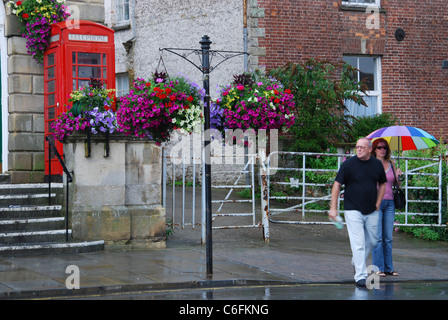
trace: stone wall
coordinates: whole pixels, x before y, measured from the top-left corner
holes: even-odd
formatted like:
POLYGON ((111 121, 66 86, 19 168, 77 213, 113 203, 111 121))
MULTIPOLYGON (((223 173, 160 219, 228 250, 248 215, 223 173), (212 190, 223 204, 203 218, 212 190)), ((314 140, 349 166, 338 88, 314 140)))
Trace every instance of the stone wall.
POLYGON ((161 205, 161 170, 162 166, 161 155, 161 149, 153 142, 130 138, 111 135, 109 142, 109 154, 105 156, 105 137, 94 135, 92 139, 90 154, 86 154, 85 142, 86 137, 71 136, 64 145, 64 151, 68 170, 73 173, 73 182, 69 184, 69 214, 74 239, 88 241, 92 240, 103 239, 107 245, 129 245, 133 248, 164 248, 166 239, 165 210, 161 205))
MULTIPOLYGON (((6 10, 5 35, 8 39, 8 110, 9 114, 8 123, 8 146, 9 150, 7 171, 10 175, 12 183, 44 182, 44 105, 43 66, 38 64, 27 52, 26 39, 21 37, 19 21, 11 12, 10 8, 6 6, 7 0, 3 0, 6 10)), ((104 23, 104 9, 103 0, 82 0, 78 1, 67 1, 67 5, 71 8, 73 18, 79 17, 79 19, 95 21, 100 23, 104 23)))

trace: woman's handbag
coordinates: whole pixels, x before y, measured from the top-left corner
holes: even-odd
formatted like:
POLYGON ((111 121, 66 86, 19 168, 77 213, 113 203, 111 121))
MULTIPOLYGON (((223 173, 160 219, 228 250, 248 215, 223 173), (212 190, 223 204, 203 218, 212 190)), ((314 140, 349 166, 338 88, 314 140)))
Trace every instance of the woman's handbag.
POLYGON ((401 209, 405 208, 406 204, 406 198, 405 194, 402 189, 398 186, 397 179, 392 163, 390 164, 394 174, 395 180, 394 178, 394 183, 392 187, 394 200, 395 208, 397 209, 401 209))

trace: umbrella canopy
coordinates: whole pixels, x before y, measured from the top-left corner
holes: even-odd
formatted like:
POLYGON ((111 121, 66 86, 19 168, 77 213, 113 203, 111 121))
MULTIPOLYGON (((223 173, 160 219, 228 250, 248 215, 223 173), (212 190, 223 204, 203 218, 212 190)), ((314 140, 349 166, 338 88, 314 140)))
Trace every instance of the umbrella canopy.
POLYGON ((384 138, 388 142, 391 149, 396 151, 417 150, 434 147, 440 143, 436 138, 423 130, 415 127, 405 126, 391 126, 383 128, 377 130, 368 135, 367 138, 373 141, 379 138, 384 138))

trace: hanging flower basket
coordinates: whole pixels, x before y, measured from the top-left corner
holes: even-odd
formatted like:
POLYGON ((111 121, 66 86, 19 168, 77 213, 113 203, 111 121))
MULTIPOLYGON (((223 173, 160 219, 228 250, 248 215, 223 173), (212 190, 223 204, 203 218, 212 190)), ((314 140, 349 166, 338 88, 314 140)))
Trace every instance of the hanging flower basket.
POLYGON ((65 4, 65 0, 24 0, 22 1, 8 1, 7 5, 12 8, 12 13, 17 16, 18 20, 22 23, 21 32, 23 37, 27 39, 27 44, 26 44, 28 51, 38 63, 43 64, 43 53, 49 44, 50 33, 52 24, 55 23, 67 20, 70 15, 65 4))
POLYGON ((101 80, 91 78, 87 87, 71 92, 69 102, 72 102, 72 106, 65 112, 61 113, 55 121, 51 125, 54 131, 53 134, 58 141, 63 141, 69 136, 76 132, 88 133, 91 134, 112 133, 117 130, 116 113, 116 104, 115 89, 105 89, 101 80))
POLYGON ((251 129, 255 131, 277 129, 285 132, 294 124, 295 118, 293 113, 294 105, 294 98, 289 89, 285 89, 282 84, 275 79, 266 77, 255 73, 245 73, 245 74, 234 76, 234 83, 225 87, 220 92, 220 96, 211 106, 211 126, 223 133, 227 130, 231 129, 233 130, 240 129, 244 131, 251 129))
POLYGON ((202 109, 200 103, 204 94, 202 89, 196 84, 181 76, 169 79, 166 74, 156 72, 150 82, 139 78, 134 82, 129 94, 120 98, 119 102, 120 106, 117 112, 117 117, 118 131, 122 132, 128 135, 154 140, 158 144, 168 141, 173 130, 179 130, 184 133, 192 133, 203 121, 202 109))

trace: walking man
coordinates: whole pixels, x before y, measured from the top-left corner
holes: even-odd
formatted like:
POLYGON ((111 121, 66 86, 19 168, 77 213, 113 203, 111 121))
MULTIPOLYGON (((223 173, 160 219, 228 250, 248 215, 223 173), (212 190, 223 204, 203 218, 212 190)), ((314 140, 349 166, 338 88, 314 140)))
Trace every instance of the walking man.
POLYGON ((378 212, 385 190, 387 180, 382 163, 378 159, 371 157, 372 145, 370 140, 366 138, 360 138, 356 144, 356 155, 346 160, 341 166, 337 175, 332 189, 330 210, 329 211, 329 218, 334 220, 338 214, 338 199, 342 185, 345 185, 344 192, 344 202, 345 218, 349 236, 352 253, 352 263, 355 268, 355 274, 354 278, 357 286, 366 286, 367 270, 366 261, 371 250, 378 242, 377 232, 378 220, 378 212))

